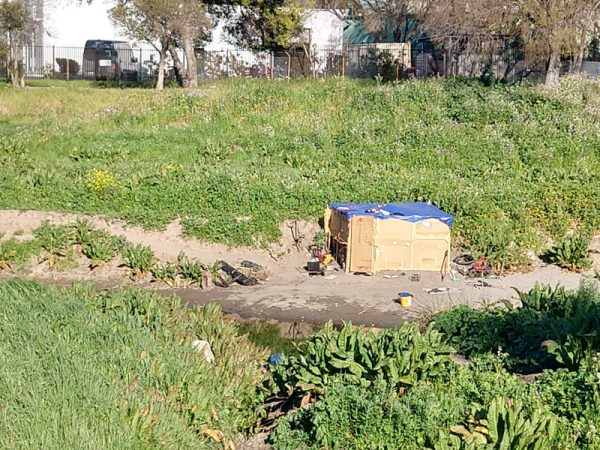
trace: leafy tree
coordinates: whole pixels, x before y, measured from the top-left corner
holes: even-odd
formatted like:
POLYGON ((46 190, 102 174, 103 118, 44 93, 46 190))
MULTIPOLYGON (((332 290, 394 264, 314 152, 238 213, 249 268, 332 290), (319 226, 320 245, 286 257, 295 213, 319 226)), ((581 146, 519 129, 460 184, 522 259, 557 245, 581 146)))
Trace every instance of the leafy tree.
POLYGON ((300 35, 303 30, 301 6, 307 6, 298 0, 205 0, 205 4, 209 5, 209 10, 218 17, 227 19, 226 31, 230 34, 232 43, 255 50, 289 48, 294 38, 300 35))
POLYGON ((0 52, 8 54, 8 66, 11 79, 13 86, 22 88, 25 86, 24 77, 25 75, 22 61, 23 57, 22 53, 24 34, 27 28, 32 21, 29 11, 23 0, 2 0, 0 3, 0 33, 8 35, 8 45, 4 45, 4 48, 0 48, 0 52))

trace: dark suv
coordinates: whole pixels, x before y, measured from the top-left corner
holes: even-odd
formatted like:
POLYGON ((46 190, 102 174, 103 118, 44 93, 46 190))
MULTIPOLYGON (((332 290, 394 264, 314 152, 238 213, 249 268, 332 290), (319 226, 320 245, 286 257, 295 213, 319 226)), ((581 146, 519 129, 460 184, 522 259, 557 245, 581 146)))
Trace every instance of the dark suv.
POLYGON ((83 57, 83 62, 82 71, 84 78, 89 78, 97 80, 109 80, 132 81, 138 80, 138 59, 134 56, 133 51, 129 43, 123 41, 101 40, 87 40, 85 46, 83 57))

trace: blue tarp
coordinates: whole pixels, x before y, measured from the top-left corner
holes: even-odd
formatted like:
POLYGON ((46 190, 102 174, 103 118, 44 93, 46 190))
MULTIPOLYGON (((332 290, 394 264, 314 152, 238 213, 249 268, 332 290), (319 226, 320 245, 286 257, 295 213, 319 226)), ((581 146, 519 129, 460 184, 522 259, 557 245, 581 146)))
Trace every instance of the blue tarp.
POLYGON ((399 203, 378 204, 376 203, 337 203, 330 205, 331 208, 350 218, 354 216, 372 216, 381 219, 399 219, 411 222, 417 222, 428 219, 437 219, 451 227, 453 222, 453 217, 431 204, 423 202, 403 202, 399 203))

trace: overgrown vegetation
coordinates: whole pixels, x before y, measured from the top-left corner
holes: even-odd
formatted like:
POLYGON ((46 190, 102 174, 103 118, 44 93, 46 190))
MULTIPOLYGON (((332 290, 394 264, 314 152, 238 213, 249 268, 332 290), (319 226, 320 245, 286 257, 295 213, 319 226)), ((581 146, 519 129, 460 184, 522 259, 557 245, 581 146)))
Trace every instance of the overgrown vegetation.
POLYGON ((177 297, 166 300, 152 293, 136 290, 97 293, 83 286, 60 290, 24 282, 0 283, 0 354, 3 361, 0 377, 0 400, 3 412, 0 418, 0 446, 6 448, 148 448, 230 448, 238 433, 250 431, 256 420, 255 409, 263 400, 261 387, 266 375, 261 366, 266 357, 265 352, 237 333, 235 325, 223 322, 219 307, 181 308, 177 297), (192 346, 193 339, 209 339, 215 358, 214 365, 206 364, 192 346))
MULTIPOLYGON (((142 281, 151 273, 151 281, 161 282, 170 287, 198 287, 204 289, 211 284, 227 287, 233 282, 228 275, 222 271, 222 262, 216 261, 210 265, 188 257, 184 252, 180 253, 176 261, 159 262, 150 246, 130 243, 125 237, 113 235, 106 231, 96 228, 86 220, 80 219, 68 225, 54 225, 47 221, 33 231, 33 238, 28 240, 16 240, 16 234, 7 240, 0 242, 0 271, 15 269, 25 269, 31 261, 46 262, 50 269, 63 268, 68 265, 76 267, 78 255, 87 258, 87 265, 91 270, 99 268, 110 262, 114 262, 130 269, 130 279, 142 281)), ((251 269, 246 269, 251 275, 255 275, 261 279, 266 276, 266 271, 262 268, 255 273, 251 269)))
POLYGON ((272 443, 279 449, 363 448, 446 449, 510 449, 520 450, 573 448, 596 449, 600 444, 598 412, 600 408, 600 343, 595 336, 598 325, 600 294, 594 285, 585 285, 577 292, 538 286, 529 293, 520 293, 524 307, 512 310, 500 308, 482 311, 461 307, 438 315, 422 336, 415 327, 409 326, 375 335, 346 327, 339 331, 327 328, 298 348, 298 354, 275 366, 274 379, 281 386, 281 380, 287 377, 279 394, 293 397, 300 392, 297 402, 301 407, 284 416, 271 436, 272 443), (454 364, 445 356, 447 345, 437 339, 436 329, 447 333, 446 341, 471 357, 467 365, 454 364), (365 376, 364 363, 373 342, 382 360, 372 378, 365 376), (387 363, 390 367, 406 364, 412 377, 410 384, 399 382, 396 373, 384 369, 387 363), (524 368, 546 371, 527 383, 513 372, 524 368), (391 339, 401 342, 402 351, 387 351, 385 343, 391 339), (423 360, 436 370, 422 371, 423 360), (303 379, 295 384, 286 381, 294 377, 303 379), (427 341, 438 344, 423 345, 427 341))
POLYGON ((524 86, 485 86, 476 82, 430 80, 388 85, 343 81, 277 83, 241 80, 207 84, 193 92, 169 91, 161 95, 141 90, 93 89, 79 83, 71 87, 2 92, 0 134, 8 137, 0 142, 0 207, 65 210, 117 217, 158 229, 180 216, 186 235, 233 244, 264 244, 280 238, 279 224, 290 218, 317 219, 327 203, 334 201, 374 201, 429 200, 456 216, 454 242, 507 268, 528 264, 527 251, 545 254, 550 241, 560 242, 575 226, 592 234, 599 228, 600 161, 595 150, 599 145, 600 84, 567 78, 556 91, 542 91, 524 86))
POLYGON ((600 292, 590 284, 575 292, 540 287, 521 295, 524 307, 514 310, 468 311, 461 307, 442 314, 424 332, 409 323, 398 329, 375 332, 345 325, 337 330, 330 325, 292 348, 282 341, 274 326, 262 323, 239 324, 223 321, 218 307, 182 308, 177 298, 163 299, 153 293, 137 290, 98 292, 84 285, 61 290, 27 282, 0 282, 0 355, 5 363, 0 371, 0 400, 4 412, 0 418, 0 445, 5 448, 26 447, 62 448, 76 446, 84 437, 87 446, 163 448, 231 448, 240 435, 250 433, 277 419, 269 440, 278 449, 390 448, 417 449, 597 449, 600 445, 600 383, 600 344, 595 337, 600 292), (208 339, 215 355, 215 363, 207 363, 191 344, 196 339, 208 339), (525 382, 517 372, 524 361, 546 370, 525 382), (500 349, 497 344, 511 344, 506 329, 512 322, 522 334, 521 341, 500 349), (456 364, 449 342, 471 357, 467 364, 456 364), (550 328, 553 321, 563 334, 551 331, 554 349, 538 323, 550 328), (271 371, 265 370, 268 352, 285 351, 285 357, 271 361, 271 371), (541 362, 530 357, 540 351, 547 355, 541 362), (492 333, 494 322, 497 333, 484 342, 484 333, 492 333), (535 331, 524 335, 526 320, 535 331))

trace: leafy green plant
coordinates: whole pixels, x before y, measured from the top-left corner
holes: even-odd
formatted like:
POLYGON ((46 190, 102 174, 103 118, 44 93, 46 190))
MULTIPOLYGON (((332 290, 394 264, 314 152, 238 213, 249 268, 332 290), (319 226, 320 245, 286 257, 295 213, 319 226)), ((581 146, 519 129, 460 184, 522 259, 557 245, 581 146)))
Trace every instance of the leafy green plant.
POLYGON ((581 271, 591 267, 591 261, 589 257, 589 250, 590 239, 582 235, 572 235, 564 238, 550 249, 547 256, 550 261, 566 269, 574 271, 581 271))
POLYGON ((168 262, 166 264, 156 265, 150 269, 152 274, 153 278, 164 283, 170 287, 176 287, 178 284, 179 267, 176 263, 168 262))
POLYGON ((521 301, 523 308, 546 312, 552 311, 556 313, 560 311, 562 315, 571 315, 577 302, 577 296, 572 293, 567 292, 564 287, 557 285, 554 289, 549 285, 541 285, 537 282, 532 289, 526 292, 515 289, 521 301))
POLYGON ((199 261, 195 260, 190 260, 185 254, 181 253, 178 257, 179 274, 183 280, 188 285, 198 285, 203 288, 207 287, 208 283, 208 274, 206 266, 199 261))
POLYGON ((134 245, 130 245, 125 247, 122 253, 126 266, 130 268, 134 277, 139 278, 145 275, 154 265, 156 261, 152 250, 149 246, 145 246, 141 244, 136 244, 134 245))
POLYGON ((90 243, 94 236, 94 229, 91 223, 84 219, 77 219, 70 227, 70 238, 71 242, 78 245, 82 245, 90 243))
POLYGON ((462 396, 451 387, 442 390, 437 387, 421 383, 407 390, 404 395, 399 396, 396 389, 379 380, 370 387, 363 387, 345 383, 339 379, 327 388, 325 396, 307 409, 301 408, 279 421, 277 427, 271 436, 271 441, 277 449, 295 450, 300 448, 323 449, 357 449, 399 448, 409 450, 424 449, 427 443, 437 440, 439 428, 448 428, 463 417, 468 407, 462 396))
POLYGON ((14 260, 16 259, 17 254, 16 250, 7 246, 2 243, 0 246, 0 271, 10 269, 14 260))
POLYGON ((110 261, 116 256, 119 250, 119 243, 116 238, 113 237, 104 233, 92 232, 86 239, 85 243, 82 248, 82 254, 90 259, 90 268, 94 269, 101 266, 110 261))
POLYGON ((0 243, 0 271, 3 270, 13 268, 17 264, 21 264, 27 262, 31 257, 36 255, 41 251, 37 240, 19 241, 13 237, 0 243))
POLYGON ((335 379, 341 379, 348 383, 367 386, 377 379, 382 379, 398 387, 409 386, 422 379, 432 379, 445 375, 451 363, 449 356, 454 350, 442 341, 442 336, 430 326, 422 335, 416 325, 404 324, 401 328, 374 333, 353 328, 350 323, 345 323, 341 330, 334 330, 333 324, 329 323, 315 335, 298 345, 298 355, 286 357, 282 363, 275 366, 273 375, 280 392, 295 392, 299 393, 312 392, 319 394, 335 379))
POLYGON ((48 221, 44 221, 41 226, 34 230, 34 235, 40 246, 46 253, 46 259, 50 267, 52 267, 58 262, 59 258, 67 256, 68 249, 71 242, 69 236, 68 228, 64 226, 53 226, 48 221))
POLYGON ((440 438, 440 442, 434 446, 435 450, 488 448, 493 449, 532 450, 540 450, 553 448, 554 441, 557 435, 557 419, 550 413, 536 409, 529 411, 521 401, 496 397, 487 407, 481 408, 476 413, 469 417, 464 425, 456 425, 451 428, 452 437, 442 431, 440 438))

